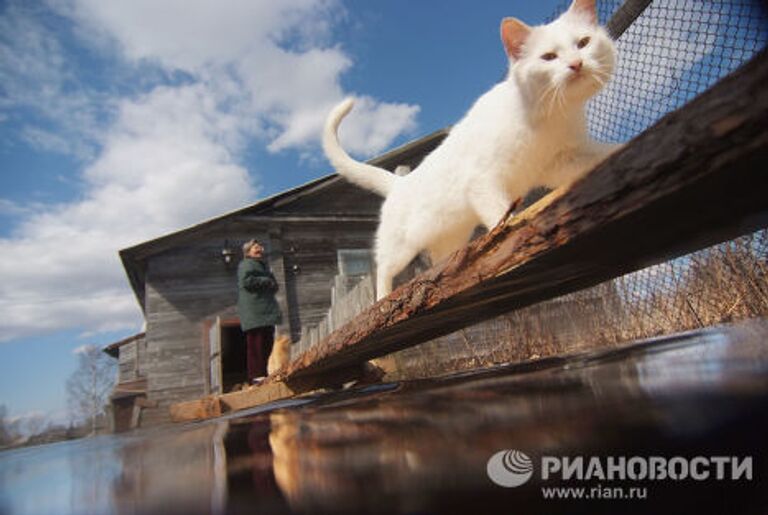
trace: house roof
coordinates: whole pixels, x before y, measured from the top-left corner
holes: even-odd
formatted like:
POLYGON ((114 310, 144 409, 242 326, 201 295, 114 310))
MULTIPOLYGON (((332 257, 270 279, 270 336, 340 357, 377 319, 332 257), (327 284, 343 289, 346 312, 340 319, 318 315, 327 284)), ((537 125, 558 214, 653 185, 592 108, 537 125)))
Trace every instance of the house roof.
MULTIPOLYGON (((152 256, 188 241, 193 237, 218 228, 222 222, 243 215, 267 215, 278 206, 283 206, 300 198, 316 194, 343 180, 340 175, 334 173, 316 179, 299 186, 276 194, 258 201, 253 204, 218 216, 191 226, 121 250, 119 254, 125 270, 140 306, 144 309, 144 294, 146 270, 146 260, 152 256)), ((437 147, 448 133, 449 128, 445 128, 418 139, 412 141, 368 161, 368 163, 393 171, 397 166, 404 164, 415 165, 427 154, 437 147)))
POLYGON ((112 343, 101 350, 106 353, 115 358, 119 358, 119 348, 130 343, 137 341, 145 337, 146 333, 145 332, 142 332, 112 343))

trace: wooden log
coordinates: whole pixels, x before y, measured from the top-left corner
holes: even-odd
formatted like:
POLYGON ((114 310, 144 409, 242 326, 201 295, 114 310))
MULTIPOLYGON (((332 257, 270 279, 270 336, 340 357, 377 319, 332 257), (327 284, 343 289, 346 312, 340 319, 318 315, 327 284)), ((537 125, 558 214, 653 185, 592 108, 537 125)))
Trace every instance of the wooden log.
POLYGON ((416 277, 308 350, 276 375, 286 381, 343 367, 409 347, 509 311, 590 286, 612 278, 768 226, 768 88, 768 61, 765 49, 753 59, 688 104, 666 116, 566 190, 555 191, 520 215, 508 218, 490 232, 439 265, 416 277))
POLYGON ((171 405, 169 409, 172 421, 177 422, 187 422, 212 418, 222 415, 222 407, 219 397, 215 396, 209 396, 201 399, 171 405))

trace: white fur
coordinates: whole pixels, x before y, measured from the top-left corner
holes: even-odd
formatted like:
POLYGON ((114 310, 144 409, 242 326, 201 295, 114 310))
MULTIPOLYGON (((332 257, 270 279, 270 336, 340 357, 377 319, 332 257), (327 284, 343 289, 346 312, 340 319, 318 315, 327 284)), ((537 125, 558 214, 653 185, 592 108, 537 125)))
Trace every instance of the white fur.
POLYGON ((337 136, 338 125, 354 103, 349 98, 334 109, 328 117, 323 139, 325 153, 338 172, 351 181, 385 196, 376 239, 377 299, 390 293, 393 278, 422 250, 427 250, 433 262, 438 262, 466 244, 476 226, 481 224, 489 229, 499 223, 514 201, 536 186, 559 187, 577 179, 606 156, 615 147, 593 141, 587 134, 584 110, 584 102, 599 90, 612 73, 615 53, 613 44, 603 29, 593 24, 594 15, 583 10, 584 0, 576 0, 568 11, 549 25, 531 28, 515 58, 511 54, 508 78, 480 97, 461 121, 453 127, 446 139, 410 174, 399 177, 382 169, 352 160, 340 146, 337 136), (580 59, 584 64, 578 74, 568 66, 580 59), (577 48, 577 42, 588 35, 590 42, 583 48, 577 48), (558 57, 547 61, 541 56, 551 51, 558 57))
POLYGON ((348 98, 334 108, 327 118, 323 135, 323 146, 327 157, 333 166, 350 181, 362 187, 373 191, 383 196, 387 197, 395 180, 396 176, 384 169, 354 160, 345 152, 338 142, 337 133, 340 122, 351 110, 354 103, 352 99, 348 98))

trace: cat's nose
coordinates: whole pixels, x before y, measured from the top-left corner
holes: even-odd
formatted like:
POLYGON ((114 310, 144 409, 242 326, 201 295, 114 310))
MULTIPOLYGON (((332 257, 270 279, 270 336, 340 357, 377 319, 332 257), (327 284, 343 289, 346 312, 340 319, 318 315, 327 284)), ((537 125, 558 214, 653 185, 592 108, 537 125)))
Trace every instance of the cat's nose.
POLYGON ((583 65, 583 61, 581 60, 577 60, 570 63, 569 66, 570 69, 577 73, 581 70, 583 65))

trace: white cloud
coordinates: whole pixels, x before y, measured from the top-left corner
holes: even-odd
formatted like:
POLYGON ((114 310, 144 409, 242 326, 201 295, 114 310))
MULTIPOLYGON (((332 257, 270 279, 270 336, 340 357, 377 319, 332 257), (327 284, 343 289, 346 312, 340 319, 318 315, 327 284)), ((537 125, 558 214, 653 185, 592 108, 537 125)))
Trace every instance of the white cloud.
MULTIPOLYGON (((63 154, 68 154, 72 151, 71 142, 61 135, 55 132, 32 126, 25 126, 22 130, 21 135, 22 139, 32 146, 42 151, 63 154)), ((74 152, 78 155, 87 155, 87 150, 84 148, 78 152, 74 152)))
MULTIPOLYGON (((207 87, 220 103, 237 107, 242 129, 268 139, 267 149, 276 152, 317 143, 323 119, 331 107, 346 95, 340 84, 340 76, 352 66, 352 60, 343 50, 331 44, 330 37, 333 19, 345 14, 337 0, 227 0, 220 2, 190 2, 183 0, 112 2, 97 0, 58 0, 59 9, 78 21, 82 30, 93 38, 113 41, 128 59, 138 64, 152 63, 166 70, 179 70, 189 74, 207 87)), ((414 129, 417 106, 383 103, 367 96, 367 109, 358 114, 354 150, 367 155, 382 151, 398 134, 414 129), (396 115, 395 120, 388 120, 383 131, 375 126, 382 122, 381 115, 388 112, 396 115)))
POLYGON ((28 108, 46 121, 47 128, 35 127, 28 124, 22 128, 21 139, 37 149, 72 155, 84 160, 93 155, 101 128, 100 120, 107 118, 112 107, 111 98, 83 84, 67 61, 67 54, 60 41, 46 24, 46 18, 38 4, 11 0, 0 17, 0 112, 1 122, 11 120, 10 111, 28 108))
POLYGON ((72 353, 75 355, 86 354, 93 350, 96 346, 92 344, 84 344, 79 346, 72 350, 72 353))
POLYGON ((45 413, 35 410, 8 417, 7 420, 10 423, 22 423, 28 420, 33 419, 41 419, 46 417, 45 413))
POLYGON ((117 254, 119 249, 244 205, 255 196, 256 189, 246 171, 218 141, 237 139, 225 117, 219 117, 204 87, 189 86, 181 88, 161 87, 135 100, 124 100, 119 107, 116 125, 105 135, 102 154, 83 173, 88 188, 79 202, 62 205, 28 216, 16 231, 18 237, 0 240, 0 309, 4 314, 2 339, 12 339, 31 333, 52 330, 74 324, 94 330, 115 330, 135 326, 139 323, 138 308, 128 288, 117 254))
POLYGON ((353 153, 366 154, 369 148, 384 150, 395 137, 404 131, 410 131, 415 129, 415 117, 419 110, 418 106, 403 104, 381 104, 366 96, 361 98, 357 98, 354 108, 348 119, 339 129, 339 136, 346 149, 353 153))
POLYGON ((289 35, 297 33, 303 39, 314 43, 326 36, 330 15, 339 11, 338 2, 331 0, 282 0, 278 2, 266 0, 224 0, 213 2, 178 0, 135 0, 131 2, 105 2, 101 0, 62 0, 57 3, 60 9, 79 21, 83 29, 107 38, 114 38, 128 58, 134 60, 156 60, 164 67, 198 72, 208 67, 240 60, 251 52, 272 46, 289 35))
POLYGON ((23 205, 10 199, 0 198, 0 214, 10 216, 28 215, 32 213, 32 208, 27 205, 23 205))
MULTIPOLYGON (((121 81, 131 81, 130 93, 116 94, 122 84, 82 84, 69 60, 71 52, 37 12, 19 0, 11 2, 0 20, 0 55, 0 75, 8 94, 0 100, 0 110, 33 109, 55 127, 26 125, 21 136, 35 148, 75 154, 85 161, 79 180, 83 187, 78 201, 52 206, 22 206, 10 200, 0 201, 0 210, 22 217, 11 236, 0 240, 0 341, 77 326, 91 333, 137 327, 141 317, 119 261, 117 250, 248 204, 257 197, 258 183, 242 165, 244 148, 258 140, 274 153, 316 145, 325 113, 346 95, 339 77, 353 65, 351 57, 330 41, 334 19, 345 12, 335 0, 228 0, 212 3, 181 0, 116 2, 97 0, 48 0, 61 20, 72 20, 79 41, 102 60, 115 51, 122 61, 114 67, 121 81)), ((417 106, 384 103, 363 95, 354 116, 345 125, 343 137, 352 152, 369 154, 383 150, 397 135, 414 129, 417 106)))

